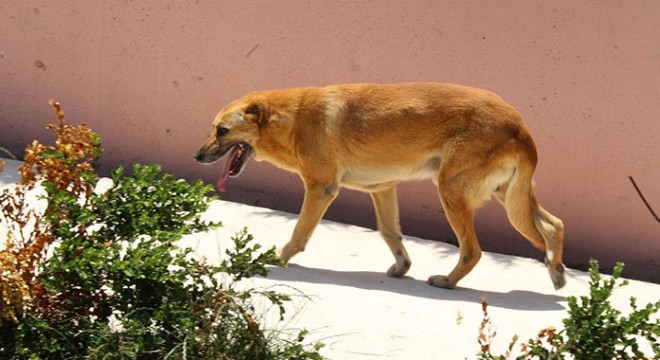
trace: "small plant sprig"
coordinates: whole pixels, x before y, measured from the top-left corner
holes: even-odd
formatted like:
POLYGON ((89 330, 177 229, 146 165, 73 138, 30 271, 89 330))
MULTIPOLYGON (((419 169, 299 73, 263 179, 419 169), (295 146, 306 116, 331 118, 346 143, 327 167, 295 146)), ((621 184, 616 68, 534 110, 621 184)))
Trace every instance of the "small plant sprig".
POLYGON ((9 229, 4 247, 0 252, 0 325, 5 321, 18 322, 17 316, 22 316, 31 305, 41 307, 40 312, 48 314, 52 301, 52 296, 46 292, 41 282, 36 279, 38 267, 43 261, 46 251, 55 239, 52 226, 58 222, 67 223, 69 215, 58 206, 64 197, 89 197, 97 178, 91 164, 101 153, 100 139, 84 124, 75 127, 64 122, 64 114, 58 101, 50 100, 49 104, 55 111, 58 123, 48 125, 48 129, 53 130, 57 137, 55 146, 45 146, 36 141, 26 148, 24 163, 18 170, 22 180, 13 188, 5 188, 0 194, 0 212, 9 229), (60 194, 48 202, 46 210, 41 214, 29 203, 29 194, 34 193, 38 185, 44 183, 49 195, 60 194))
MULTIPOLYGON (((656 316, 660 310, 660 300, 640 308, 635 298, 630 298, 631 312, 625 317, 621 311, 613 307, 609 300, 615 290, 628 284, 628 280, 620 280, 624 265, 620 262, 615 265, 612 275, 609 279, 603 279, 599 272, 599 263, 595 260, 590 260, 590 296, 568 297, 568 317, 563 320, 564 329, 560 330, 550 327, 541 330, 535 339, 531 339, 521 345, 522 354, 515 359, 575 359, 579 360, 604 359, 628 359, 651 358, 642 351, 641 346, 645 341, 654 353, 654 358, 660 357, 660 321, 656 316)), ((484 305, 484 322, 481 326, 478 340, 481 348, 478 358, 482 360, 509 359, 511 352, 518 338, 514 337, 509 346, 509 351, 504 355, 493 355, 489 349, 495 334, 489 335, 488 330, 490 322, 484 305)))
MULTIPOLYGON (((482 298, 482 310, 483 316, 482 321, 479 328, 478 336, 477 340, 480 346, 480 354, 490 354, 491 350, 491 345, 495 338, 497 334, 497 332, 489 316, 488 309, 488 303, 485 294, 482 298)), ((502 358, 505 359, 509 358, 514 346, 518 339, 518 335, 515 335, 509 345, 508 349, 506 353, 502 358)))

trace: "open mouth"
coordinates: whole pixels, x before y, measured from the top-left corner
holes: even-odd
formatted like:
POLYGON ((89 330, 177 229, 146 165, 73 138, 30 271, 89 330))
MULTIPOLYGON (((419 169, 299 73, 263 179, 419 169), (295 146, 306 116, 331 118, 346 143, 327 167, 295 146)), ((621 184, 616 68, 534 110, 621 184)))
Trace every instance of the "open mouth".
POLYGON ((253 151, 252 147, 246 143, 240 142, 232 146, 229 151, 229 155, 217 184, 216 187, 219 191, 226 191, 225 182, 228 177, 237 177, 241 173, 253 151))

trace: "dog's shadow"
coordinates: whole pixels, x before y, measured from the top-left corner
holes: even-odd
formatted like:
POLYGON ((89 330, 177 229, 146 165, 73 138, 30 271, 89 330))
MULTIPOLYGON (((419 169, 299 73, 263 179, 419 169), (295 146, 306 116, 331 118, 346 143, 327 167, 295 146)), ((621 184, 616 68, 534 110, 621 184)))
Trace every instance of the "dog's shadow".
POLYGON ((290 263, 289 268, 270 267, 268 277, 274 280, 336 285, 371 290, 386 291, 411 296, 435 299, 480 303, 485 295, 489 306, 528 311, 556 311, 566 309, 559 303, 565 301, 565 297, 522 290, 503 292, 463 288, 459 287, 455 289, 442 289, 430 286, 424 281, 406 276, 399 279, 389 277, 384 273, 368 271, 340 271, 307 267, 290 263))

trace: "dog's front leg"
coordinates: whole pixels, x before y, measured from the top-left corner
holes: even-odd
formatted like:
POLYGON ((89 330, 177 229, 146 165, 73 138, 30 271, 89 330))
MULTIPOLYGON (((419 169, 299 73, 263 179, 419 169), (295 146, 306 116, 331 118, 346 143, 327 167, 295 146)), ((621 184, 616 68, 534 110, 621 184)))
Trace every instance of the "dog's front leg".
POLYGON ((381 234, 395 258, 395 264, 390 267, 386 274, 392 277, 402 277, 409 269, 411 265, 411 261, 402 241, 402 236, 399 223, 399 215, 396 191, 396 183, 377 192, 372 192, 371 195, 376 212, 378 228, 381 234))
POLYGON ((284 247, 279 250, 279 257, 287 262, 296 254, 304 250, 315 228, 320 221, 330 204, 336 197, 338 193, 338 186, 335 184, 325 184, 316 182, 312 183, 305 181, 305 195, 301 211, 290 241, 284 247))

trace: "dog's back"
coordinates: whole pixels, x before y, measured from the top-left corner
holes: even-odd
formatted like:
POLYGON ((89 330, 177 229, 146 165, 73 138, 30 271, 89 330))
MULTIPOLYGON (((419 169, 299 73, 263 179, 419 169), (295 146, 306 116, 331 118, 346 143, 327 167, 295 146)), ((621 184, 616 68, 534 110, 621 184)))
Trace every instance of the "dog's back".
MULTIPOLYGON (((318 157, 332 157, 347 174, 346 179, 349 183, 373 183, 394 180, 410 180, 436 177, 441 160, 450 156, 461 156, 472 162, 503 147, 515 145, 527 152, 536 153, 532 138, 519 113, 498 96, 485 90, 450 84, 420 83, 398 84, 400 85, 352 84, 336 85, 320 88, 291 89, 291 96, 300 97, 300 108, 306 110, 297 112, 296 123, 302 123, 294 133, 303 153, 313 153, 318 157)), ((285 94, 276 92, 271 95, 280 98, 285 94)))

